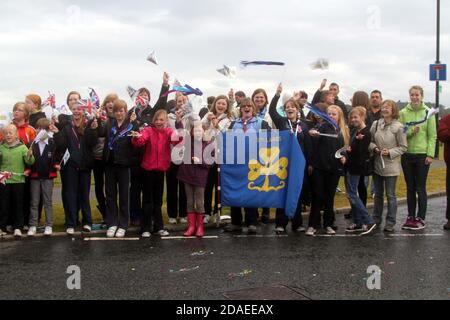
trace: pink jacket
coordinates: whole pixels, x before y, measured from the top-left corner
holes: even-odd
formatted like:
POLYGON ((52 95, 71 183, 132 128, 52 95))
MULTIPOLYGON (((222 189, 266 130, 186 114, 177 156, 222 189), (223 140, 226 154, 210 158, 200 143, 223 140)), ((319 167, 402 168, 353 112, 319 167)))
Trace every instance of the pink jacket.
POLYGON ((178 136, 174 130, 170 128, 158 129, 154 127, 147 127, 142 133, 141 138, 133 138, 132 141, 133 146, 140 148, 145 147, 144 154, 141 165, 144 170, 151 171, 166 171, 170 168, 171 160, 171 145, 175 145, 181 142, 182 138, 178 136))

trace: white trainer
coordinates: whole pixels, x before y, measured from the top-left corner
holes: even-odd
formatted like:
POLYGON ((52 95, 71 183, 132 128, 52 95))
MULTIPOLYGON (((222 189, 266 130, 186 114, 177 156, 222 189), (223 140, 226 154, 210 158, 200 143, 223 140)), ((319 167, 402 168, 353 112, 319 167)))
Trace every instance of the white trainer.
POLYGON ((169 232, 165 230, 160 230, 156 233, 160 236, 169 236, 169 232))
POLYGON ((91 226, 87 225, 84 225, 83 227, 83 231, 86 232, 91 232, 92 230, 91 226))
POLYGON ((150 238, 151 237, 151 233, 149 232, 145 232, 143 233, 142 234, 142 238, 150 238))
POLYGON ((48 236, 52 235, 53 231, 52 232, 52 227, 48 226, 46 226, 44 231, 44 235, 47 236, 48 236))
POLYGON ((187 223, 187 219, 185 217, 181 217, 180 219, 180 223, 187 223))
POLYGON ((17 237, 21 237, 22 235, 22 233, 20 229, 15 229, 14 232, 14 236, 17 237))
POLYGON ((1 229, 0 230, 0 236, 6 236, 7 234, 7 232, 6 232, 1 229))
POLYGON ((119 228, 117 231, 115 236, 117 237, 115 238, 124 238, 125 236, 126 230, 119 228))
POLYGON ((173 218, 169 218, 169 224, 177 224, 177 219, 173 218))
POLYGON ((203 222, 205 224, 209 224, 210 222, 211 217, 208 215, 204 215, 203 222))
POLYGON ((75 231, 74 228, 67 228, 66 231, 67 234, 70 235, 74 235, 75 231))
POLYGON ((115 226, 111 227, 107 230, 107 238, 113 238, 115 236, 117 229, 117 227, 115 226))
POLYGON ((336 234, 335 230, 330 227, 326 227, 326 234, 329 235, 334 235, 336 234))
POLYGON ((281 233, 285 232, 285 229, 284 228, 279 226, 280 227, 276 227, 275 230, 276 233, 281 233))
POLYGON ((311 227, 309 227, 306 231, 305 235, 306 234, 308 236, 314 236, 317 230, 315 228, 311 227))
POLYGON ((29 226, 29 229, 27 233, 28 236, 35 236, 37 232, 37 228, 35 226, 31 226, 30 228, 29 226))

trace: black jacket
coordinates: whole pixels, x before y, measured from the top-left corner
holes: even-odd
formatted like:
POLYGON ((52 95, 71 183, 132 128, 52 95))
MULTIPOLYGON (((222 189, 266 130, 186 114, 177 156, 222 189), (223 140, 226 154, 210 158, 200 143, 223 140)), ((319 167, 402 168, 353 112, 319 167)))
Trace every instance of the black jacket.
POLYGON ((78 134, 75 128, 73 127, 72 122, 67 123, 61 131, 54 135, 54 138, 58 154, 63 155, 68 148, 71 157, 66 164, 73 166, 81 170, 88 170, 94 167, 94 154, 93 150, 98 141, 98 130, 91 129, 91 124, 93 120, 89 120, 86 125, 83 135, 78 134))
POLYGON ((137 123, 132 123, 128 120, 124 121, 121 127, 117 129, 117 121, 109 119, 104 128, 104 132, 99 133, 101 136, 105 135, 105 143, 103 151, 103 160, 108 165, 112 164, 127 167, 139 164, 139 157, 132 145, 129 133, 137 130, 137 123))
MULTIPOLYGON (((163 85, 157 102, 153 108, 151 106, 147 106, 141 113, 137 113, 137 123, 139 127, 146 126, 144 125, 149 125, 152 123, 154 115, 158 110, 165 110, 166 108, 167 103, 168 99, 168 95, 163 97, 169 90, 171 86, 165 86, 163 85)), ((135 111, 135 107, 129 110, 129 116, 135 111)))
POLYGON ((35 159, 35 163, 31 166, 31 170, 30 179, 53 179, 57 177, 57 171, 55 165, 59 164, 61 159, 55 154, 56 146, 53 138, 49 138, 48 143, 45 147, 42 154, 40 153, 39 142, 33 144, 32 148, 35 159))
POLYGON ((269 109, 269 114, 273 122, 280 131, 291 130, 296 130, 297 126, 300 126, 297 133, 297 139, 299 143, 306 160, 308 166, 311 162, 312 144, 310 135, 308 133, 309 130, 307 124, 301 121, 297 123, 291 123, 287 118, 280 115, 277 110, 277 105, 280 97, 279 95, 275 95, 271 102, 269 109))
POLYGON ((324 122, 316 128, 320 133, 329 134, 339 134, 338 138, 326 137, 322 136, 316 137, 311 137, 312 143, 312 166, 316 169, 331 172, 343 172, 343 167, 339 159, 336 159, 335 155, 336 151, 344 147, 344 140, 342 136, 330 123, 324 122))
POLYGON ((346 170, 352 175, 365 175, 367 170, 368 161, 370 156, 369 150, 369 146, 371 141, 371 136, 370 127, 366 127, 361 130, 353 130, 350 142, 351 152, 347 152, 347 157, 346 170), (360 134, 364 136, 361 140, 356 138, 360 134))

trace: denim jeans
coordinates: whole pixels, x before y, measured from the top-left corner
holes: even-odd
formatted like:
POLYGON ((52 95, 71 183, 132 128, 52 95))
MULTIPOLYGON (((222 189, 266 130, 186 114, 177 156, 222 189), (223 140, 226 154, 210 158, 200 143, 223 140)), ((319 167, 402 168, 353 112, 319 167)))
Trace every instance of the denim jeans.
POLYGON ((375 191, 374 203, 373 218, 376 224, 381 224, 382 220, 382 216, 384 204, 384 190, 386 190, 386 194, 388 203, 388 209, 386 219, 387 225, 393 226, 396 224, 397 202, 396 193, 395 195, 396 189, 397 176, 384 177, 374 174, 373 177, 373 183, 375 191))
POLYGON ((414 218, 416 217, 417 198, 418 198, 418 211, 417 216, 423 220, 425 220, 427 204, 426 181, 430 166, 425 164, 426 155, 412 154, 404 154, 401 161, 407 187, 407 196, 408 216, 414 218))
POLYGON ((367 209, 359 197, 357 192, 360 179, 360 175, 352 175, 347 172, 346 186, 349 198, 352 205, 353 211, 353 218, 354 222, 357 226, 364 224, 366 225, 374 223, 373 219, 369 214, 367 209))

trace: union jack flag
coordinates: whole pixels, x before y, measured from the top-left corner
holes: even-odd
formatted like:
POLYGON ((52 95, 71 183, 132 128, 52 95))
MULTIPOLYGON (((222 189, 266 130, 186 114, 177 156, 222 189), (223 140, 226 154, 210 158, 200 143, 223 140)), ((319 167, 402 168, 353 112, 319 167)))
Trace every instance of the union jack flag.
POLYGON ((89 93, 90 99, 95 107, 100 108, 101 102, 100 104, 100 99, 98 95, 94 89, 93 88, 89 88, 89 93))
POLYGON ((44 102, 42 105, 42 107, 51 106, 49 107, 55 108, 56 104, 55 94, 54 94, 49 91, 49 96, 44 102))

